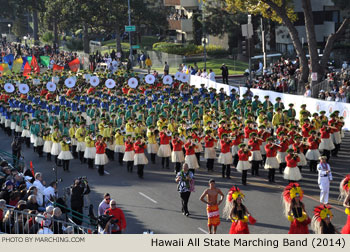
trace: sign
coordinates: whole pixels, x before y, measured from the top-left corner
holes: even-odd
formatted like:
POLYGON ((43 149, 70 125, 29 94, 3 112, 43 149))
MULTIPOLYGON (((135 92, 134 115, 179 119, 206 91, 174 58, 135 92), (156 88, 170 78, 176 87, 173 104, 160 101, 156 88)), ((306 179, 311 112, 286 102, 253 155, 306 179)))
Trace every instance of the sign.
POLYGON ((138 45, 132 45, 132 49, 139 49, 141 47, 138 45))
POLYGON ((125 26, 125 31, 128 32, 132 32, 136 31, 136 27, 134 26, 125 26))
POLYGON ((253 26, 250 22, 250 24, 245 24, 241 25, 242 32, 242 36, 247 38, 251 38, 253 35, 253 26))
POLYGON ((317 81, 317 72, 312 72, 311 77, 312 81, 317 81))
POLYGON ((117 58, 121 58, 121 52, 117 52, 116 56, 117 54, 117 58))

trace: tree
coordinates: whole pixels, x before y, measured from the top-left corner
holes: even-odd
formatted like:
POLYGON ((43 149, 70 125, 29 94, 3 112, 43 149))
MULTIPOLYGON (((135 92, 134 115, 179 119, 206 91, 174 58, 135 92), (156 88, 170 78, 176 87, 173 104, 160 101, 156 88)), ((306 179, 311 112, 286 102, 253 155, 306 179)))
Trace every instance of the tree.
MULTIPOLYGON (((297 28, 293 25, 297 18, 294 12, 294 4, 293 0, 225 0, 230 11, 236 11, 238 10, 245 13, 260 14, 267 18, 280 23, 287 27, 293 44, 300 61, 301 75, 300 81, 307 84, 310 70, 308 66, 308 61, 306 57, 306 53, 303 49, 302 44, 299 38, 297 28)), ((311 71, 318 72, 319 81, 324 76, 324 72, 332 50, 334 42, 342 35, 350 21, 349 17, 345 17, 342 23, 338 29, 334 34, 330 34, 326 42, 323 55, 320 61, 317 51, 315 29, 312 13, 311 2, 310 0, 301 0, 304 13, 305 25, 307 36, 307 41, 309 46, 309 50, 311 65, 311 71)), ((347 0, 332 0, 337 4, 349 5, 347 0)))

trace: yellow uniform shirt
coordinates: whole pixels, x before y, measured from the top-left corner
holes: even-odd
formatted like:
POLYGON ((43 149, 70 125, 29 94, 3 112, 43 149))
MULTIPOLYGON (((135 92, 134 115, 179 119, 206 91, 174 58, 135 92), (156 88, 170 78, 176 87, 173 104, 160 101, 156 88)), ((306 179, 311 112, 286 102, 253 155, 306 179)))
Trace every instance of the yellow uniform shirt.
POLYGON ((59 134, 61 133, 57 132, 54 131, 51 136, 51 141, 54 143, 59 143, 60 139, 59 141, 59 134))
POLYGON ((124 136, 122 134, 118 133, 116 133, 115 136, 116 145, 124 145, 124 136))
POLYGON ((90 136, 86 136, 85 139, 86 147, 95 147, 95 141, 90 138, 90 136))
POLYGON ((282 115, 281 113, 277 113, 273 116, 272 121, 272 125, 276 127, 282 122, 282 115))
POLYGON ((204 126, 206 126, 208 122, 208 121, 212 121, 212 120, 211 116, 205 114, 204 116, 203 114, 203 122, 204 126))
POLYGON ((126 123, 125 127, 126 133, 133 133, 134 132, 134 128, 132 124, 133 123, 126 123))
POLYGON ((156 138, 154 132, 152 132, 149 130, 147 130, 147 134, 148 144, 154 144, 158 143, 156 142, 156 138))
POLYGON ((70 138, 75 138, 75 133, 77 129, 76 127, 71 127, 69 130, 69 134, 70 138))
POLYGON ((78 128, 75 133, 75 138, 76 138, 78 142, 84 142, 86 134, 86 130, 83 128, 78 128))
POLYGON ((61 151, 69 151, 69 144, 65 143, 67 142, 61 141, 60 143, 61 147, 61 151))

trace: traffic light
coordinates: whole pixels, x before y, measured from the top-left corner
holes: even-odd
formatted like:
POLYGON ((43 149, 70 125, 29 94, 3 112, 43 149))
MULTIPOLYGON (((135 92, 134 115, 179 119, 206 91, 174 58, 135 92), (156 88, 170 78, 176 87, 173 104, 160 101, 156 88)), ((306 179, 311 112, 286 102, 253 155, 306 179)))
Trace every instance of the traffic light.
POLYGON ((243 40, 242 43, 242 54, 245 56, 247 56, 247 45, 246 40, 243 40))

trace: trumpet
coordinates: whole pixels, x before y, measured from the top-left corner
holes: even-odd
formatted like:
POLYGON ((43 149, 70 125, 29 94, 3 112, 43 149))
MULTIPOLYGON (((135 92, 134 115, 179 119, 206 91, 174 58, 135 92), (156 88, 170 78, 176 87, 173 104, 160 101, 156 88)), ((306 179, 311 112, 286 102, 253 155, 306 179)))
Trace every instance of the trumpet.
POLYGON ((295 160, 299 157, 298 154, 299 153, 294 152, 291 154, 293 159, 295 160))
POLYGON ((172 136, 172 132, 169 130, 166 131, 167 136, 172 136))
POLYGON ((243 148, 243 152, 246 154, 253 148, 251 146, 247 146, 243 148))

